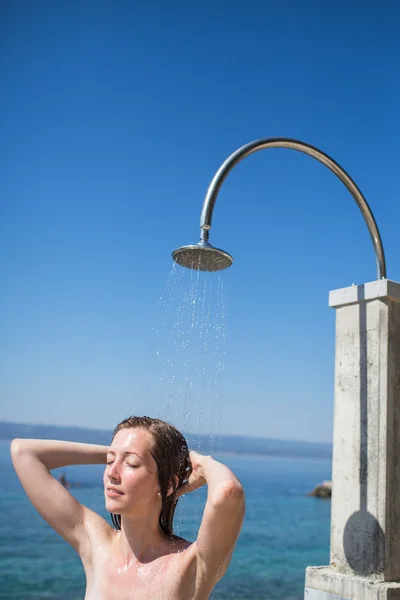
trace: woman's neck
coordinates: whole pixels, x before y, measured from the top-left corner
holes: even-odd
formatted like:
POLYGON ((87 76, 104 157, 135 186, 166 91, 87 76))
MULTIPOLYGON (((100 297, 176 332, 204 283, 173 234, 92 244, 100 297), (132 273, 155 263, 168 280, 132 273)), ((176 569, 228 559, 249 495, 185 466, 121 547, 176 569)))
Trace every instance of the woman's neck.
POLYGON ((128 565, 133 559, 137 562, 144 563, 148 562, 158 557, 165 545, 166 537, 159 525, 159 518, 157 514, 156 518, 152 515, 144 519, 142 514, 140 517, 122 517, 121 522, 121 532, 119 538, 119 543, 124 561, 128 565))

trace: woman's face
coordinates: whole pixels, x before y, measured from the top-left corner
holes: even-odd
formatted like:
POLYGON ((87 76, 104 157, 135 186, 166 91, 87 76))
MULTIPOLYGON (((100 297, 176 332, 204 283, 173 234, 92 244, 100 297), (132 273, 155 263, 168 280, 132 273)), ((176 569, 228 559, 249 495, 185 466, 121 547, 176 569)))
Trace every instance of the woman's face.
POLYGON ((122 429, 116 434, 107 454, 107 463, 104 474, 104 488, 106 509, 111 513, 123 515, 143 515, 149 512, 154 504, 160 504, 159 487, 156 463, 151 455, 150 451, 153 442, 151 434, 146 430, 139 428, 132 428, 128 429, 122 429))

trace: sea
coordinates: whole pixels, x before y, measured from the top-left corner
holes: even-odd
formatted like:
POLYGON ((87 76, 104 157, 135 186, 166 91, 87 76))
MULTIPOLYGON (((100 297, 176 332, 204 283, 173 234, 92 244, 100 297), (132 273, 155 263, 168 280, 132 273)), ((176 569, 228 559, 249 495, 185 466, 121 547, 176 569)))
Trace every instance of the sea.
MULTIPOLYGON (((307 495, 318 483, 331 478, 331 461, 325 458, 318 459, 242 454, 222 454, 215 457, 229 466, 241 480, 246 493, 246 514, 242 530, 228 572, 215 588, 212 596, 213 600, 303 600, 305 571, 307 565, 327 565, 329 560, 330 501, 318 499, 307 495)), ((74 550, 45 523, 28 501, 12 467, 8 441, 0 441, 0 598, 6 600, 83 600, 85 593, 85 576, 78 557, 74 550)), ((109 514, 105 511, 102 484, 103 466, 93 465, 66 468, 67 479, 73 484, 71 491, 79 501, 107 518, 109 514)), ((175 519, 175 533, 189 540, 195 540, 205 501, 205 489, 186 495, 179 502, 175 519)))

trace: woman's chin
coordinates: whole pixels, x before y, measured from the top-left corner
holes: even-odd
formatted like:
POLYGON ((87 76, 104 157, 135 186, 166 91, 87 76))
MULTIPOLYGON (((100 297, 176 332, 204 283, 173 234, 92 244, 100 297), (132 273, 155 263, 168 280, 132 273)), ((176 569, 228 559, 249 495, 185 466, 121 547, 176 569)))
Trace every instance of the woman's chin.
POLYGON ((113 513, 117 514, 121 514, 122 506, 121 500, 118 498, 112 498, 108 497, 105 493, 105 507, 107 511, 113 513))

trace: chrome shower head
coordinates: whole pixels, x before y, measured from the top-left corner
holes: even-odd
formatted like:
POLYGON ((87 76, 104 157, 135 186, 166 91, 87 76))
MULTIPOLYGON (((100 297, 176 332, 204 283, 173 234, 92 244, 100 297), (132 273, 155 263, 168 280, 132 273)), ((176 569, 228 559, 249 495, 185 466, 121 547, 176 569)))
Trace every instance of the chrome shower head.
POLYGON ((207 242, 201 240, 198 244, 183 246, 175 250, 172 254, 173 260, 180 265, 189 269, 214 272, 228 268, 232 264, 233 260, 232 256, 222 250, 216 248, 207 242))

